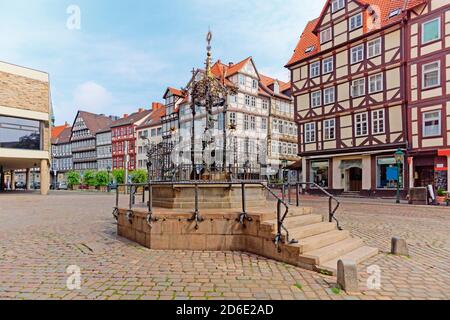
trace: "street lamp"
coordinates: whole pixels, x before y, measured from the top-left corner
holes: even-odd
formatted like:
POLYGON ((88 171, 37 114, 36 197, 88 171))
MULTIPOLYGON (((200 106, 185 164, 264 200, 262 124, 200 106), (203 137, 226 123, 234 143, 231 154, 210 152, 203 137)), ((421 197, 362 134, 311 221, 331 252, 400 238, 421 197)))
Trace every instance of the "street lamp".
POLYGON ((400 191, 401 173, 401 165, 403 164, 404 160, 405 153, 400 149, 398 149, 394 155, 397 166, 397 198, 396 203, 399 204, 400 204, 400 191))
POLYGON ((107 166, 108 182, 108 192, 112 191, 111 190, 110 187, 111 189, 111 177, 110 179, 111 167, 109 166, 107 166))

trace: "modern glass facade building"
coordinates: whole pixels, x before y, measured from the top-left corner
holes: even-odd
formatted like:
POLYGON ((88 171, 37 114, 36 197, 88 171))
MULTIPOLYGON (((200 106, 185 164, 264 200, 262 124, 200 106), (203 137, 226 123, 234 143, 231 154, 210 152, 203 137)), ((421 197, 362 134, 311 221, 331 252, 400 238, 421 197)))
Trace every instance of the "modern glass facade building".
POLYGON ((16 172, 26 172, 26 182, 27 188, 40 188, 42 194, 47 194, 50 185, 49 170, 51 157, 50 150, 50 141, 51 109, 49 77, 47 73, 6 63, 0 61, 0 186, 0 191, 15 190, 16 172), (40 171, 39 181, 34 181, 34 186, 31 185, 31 173, 33 168, 33 172, 40 171))

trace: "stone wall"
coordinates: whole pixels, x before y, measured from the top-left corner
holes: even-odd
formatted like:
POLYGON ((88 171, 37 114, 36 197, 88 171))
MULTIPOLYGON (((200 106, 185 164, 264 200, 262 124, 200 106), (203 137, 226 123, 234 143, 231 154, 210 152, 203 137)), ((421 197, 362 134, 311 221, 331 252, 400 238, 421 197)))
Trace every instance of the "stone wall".
MULTIPOLYGON (((192 217, 192 213, 178 213, 172 212, 158 213, 153 216, 159 219, 150 226, 146 221, 147 213, 143 211, 134 211, 129 220, 127 216, 127 210, 120 208, 118 219, 118 232, 120 236, 153 250, 179 250, 202 251, 240 251, 247 252, 310 269, 311 267, 299 261, 299 247, 281 244, 279 252, 274 242, 275 224, 267 224, 266 221, 275 219, 276 215, 268 210, 262 210, 258 213, 251 213, 252 222, 246 221, 244 227, 237 219, 240 214, 217 210, 202 213, 201 215, 204 221, 199 223, 197 230, 195 227, 197 223, 188 221, 192 217)), ((308 212, 310 212, 311 208, 305 208, 308 212)))
POLYGON ((0 105, 2 106, 26 110, 46 113, 50 113, 49 98, 49 83, 9 73, 1 72, 0 70, 0 105))

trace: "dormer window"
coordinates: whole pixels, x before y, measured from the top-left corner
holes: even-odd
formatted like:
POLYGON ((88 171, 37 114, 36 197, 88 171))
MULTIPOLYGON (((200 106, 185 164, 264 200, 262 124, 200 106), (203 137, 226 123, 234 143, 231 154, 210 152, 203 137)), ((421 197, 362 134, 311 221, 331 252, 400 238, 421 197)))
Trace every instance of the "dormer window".
POLYGON ((320 38, 321 44, 331 41, 332 35, 331 28, 329 28, 320 32, 320 38))
POLYGON ((332 3, 332 12, 334 13, 344 8, 345 6, 345 0, 333 0, 332 3))
POLYGON ((350 31, 352 31, 362 27, 362 13, 355 15, 350 18, 350 31))
POLYGON ((275 81, 274 84, 274 92, 275 94, 279 94, 280 90, 279 89, 279 83, 275 81))
POLYGON ((305 51, 306 54, 311 52, 314 51, 315 47, 316 46, 312 46, 308 47, 305 51))
POLYGON ((399 15, 401 13, 401 9, 399 8, 397 9, 395 9, 390 12, 389 17, 390 18, 392 18, 399 15))

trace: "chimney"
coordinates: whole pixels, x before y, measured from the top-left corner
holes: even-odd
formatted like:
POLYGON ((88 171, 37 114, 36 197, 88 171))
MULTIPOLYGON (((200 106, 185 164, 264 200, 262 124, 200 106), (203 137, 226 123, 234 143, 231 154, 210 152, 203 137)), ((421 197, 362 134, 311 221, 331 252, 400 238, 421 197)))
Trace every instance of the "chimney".
POLYGON ((235 64, 233 62, 229 62, 228 66, 229 64, 229 67, 231 67, 235 64))
POLYGON ((138 111, 138 113, 141 113, 145 111, 145 109, 143 108, 139 108, 138 111))
POLYGON ((155 111, 161 108, 163 105, 157 102, 153 102, 152 105, 152 111, 155 111))
POLYGON ((123 117, 123 118, 127 119, 125 118, 128 118, 129 115, 128 114, 124 114, 123 117))

